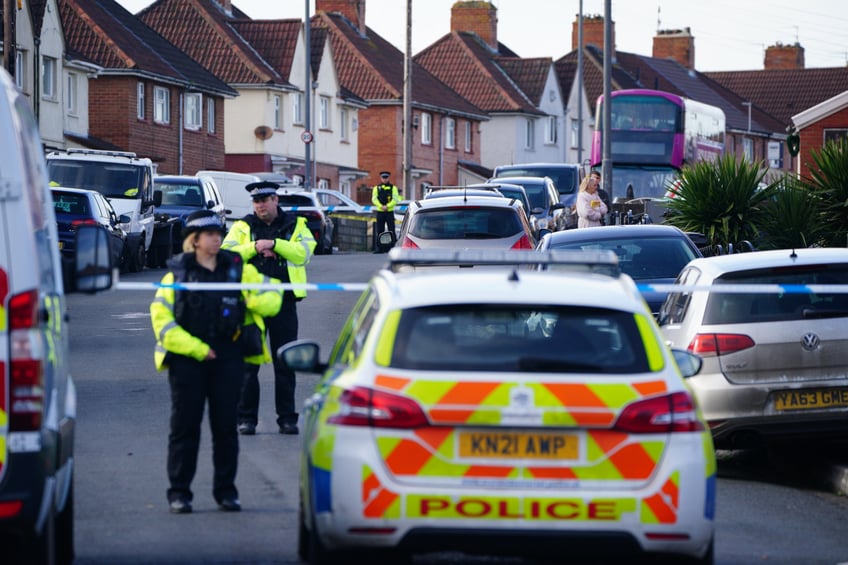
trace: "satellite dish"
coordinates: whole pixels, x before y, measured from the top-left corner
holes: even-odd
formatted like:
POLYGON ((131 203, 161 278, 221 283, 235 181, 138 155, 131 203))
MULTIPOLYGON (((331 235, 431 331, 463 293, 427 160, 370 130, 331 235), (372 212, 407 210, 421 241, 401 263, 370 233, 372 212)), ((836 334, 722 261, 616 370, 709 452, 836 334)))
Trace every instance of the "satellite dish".
POLYGON ((254 133, 257 138, 262 140, 266 140, 271 138, 273 134, 273 130, 268 126, 260 125, 255 128, 254 133))

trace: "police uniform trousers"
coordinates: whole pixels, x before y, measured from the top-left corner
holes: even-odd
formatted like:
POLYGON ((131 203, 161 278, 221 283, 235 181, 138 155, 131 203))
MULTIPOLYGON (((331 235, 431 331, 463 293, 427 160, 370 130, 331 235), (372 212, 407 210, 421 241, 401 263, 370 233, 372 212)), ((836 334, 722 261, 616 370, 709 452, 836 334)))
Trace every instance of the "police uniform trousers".
POLYGON ((195 476, 204 410, 207 400, 209 407, 209 421, 211 430, 214 472, 213 481, 213 496, 218 503, 224 498, 238 498, 238 493, 235 484, 239 448, 237 426, 237 402, 245 363, 238 349, 228 352, 221 352, 216 348, 217 359, 200 362, 182 355, 173 355, 169 367, 169 380, 172 401, 168 444, 167 471, 170 483, 167 493, 169 502, 180 498, 192 501, 191 482, 195 476))
POLYGON ((395 229, 395 219, 393 211, 377 211, 374 232, 374 251, 380 251, 381 247, 379 243, 379 234, 387 231, 391 233, 394 241, 395 229))
MULTIPOLYGON (((281 427, 285 424, 297 425, 298 417, 295 404, 295 390, 296 378, 294 373, 277 358, 276 351, 283 345, 297 339, 298 331, 298 321, 295 298, 288 291, 284 296, 281 308, 277 315, 264 319, 268 336, 271 354, 273 358, 275 407, 277 416, 277 424, 281 427)), ((260 389, 258 377, 260 365, 246 363, 241 398, 238 408, 238 421, 256 425, 258 421, 258 412, 260 397, 260 389)))

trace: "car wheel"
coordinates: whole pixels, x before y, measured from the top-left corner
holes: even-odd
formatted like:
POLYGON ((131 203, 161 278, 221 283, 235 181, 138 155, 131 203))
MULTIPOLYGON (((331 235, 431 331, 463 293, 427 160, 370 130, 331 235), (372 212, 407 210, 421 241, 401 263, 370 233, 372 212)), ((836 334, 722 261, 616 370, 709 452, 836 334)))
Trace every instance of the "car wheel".
POLYGON ((309 558, 309 531, 305 524, 305 520, 303 503, 302 500, 299 504, 298 521, 299 522, 297 551, 299 558, 303 561, 308 562, 309 558))
POLYGON ((307 533, 306 546, 307 560, 310 565, 336 565, 344 561, 336 552, 328 551, 323 544, 319 536, 313 518, 312 523, 312 531, 307 533))
POLYGON ((75 556, 74 539, 74 492, 73 481, 71 483, 65 507, 56 520, 56 545, 55 562, 59 565, 70 565, 73 561, 75 556))

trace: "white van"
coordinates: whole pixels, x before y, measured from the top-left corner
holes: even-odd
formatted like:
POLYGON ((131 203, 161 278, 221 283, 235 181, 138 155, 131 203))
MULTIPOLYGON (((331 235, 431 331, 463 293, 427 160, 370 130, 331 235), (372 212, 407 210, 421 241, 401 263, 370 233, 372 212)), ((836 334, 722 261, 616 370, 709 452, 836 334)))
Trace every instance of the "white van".
MULTIPOLYGON (((0 540, 0 563, 70 563, 73 558, 73 487, 76 396, 68 355, 68 329, 56 218, 49 188, 41 139, 28 101, 5 70, 0 69, 0 149, 4 156, 0 182, 0 392, 0 540)), ((98 226, 80 226, 75 244, 77 255, 71 281, 78 289, 89 291, 102 290, 111 286, 115 273, 105 231, 98 226)))
POLYGON ((251 199, 245 188, 247 184, 261 180, 257 175, 223 171, 204 170, 196 172, 196 176, 207 176, 212 178, 220 191, 225 208, 229 210, 226 222, 229 228, 233 222, 253 212, 251 199))

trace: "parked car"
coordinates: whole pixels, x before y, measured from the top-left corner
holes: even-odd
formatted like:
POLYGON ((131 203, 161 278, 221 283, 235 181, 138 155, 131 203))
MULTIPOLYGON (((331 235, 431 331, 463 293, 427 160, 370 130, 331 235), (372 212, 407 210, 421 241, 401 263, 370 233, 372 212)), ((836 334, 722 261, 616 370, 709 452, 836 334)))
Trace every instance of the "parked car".
POLYGON ((475 187, 430 187, 424 195, 424 199, 454 196, 478 196, 503 198, 503 194, 492 186, 479 185, 475 187))
POLYGON ((368 212, 365 207, 358 203, 348 196, 341 192, 336 190, 318 188, 309 189, 316 195, 327 214, 340 213, 368 214, 368 212))
POLYGON ((664 337, 673 347, 686 348, 704 359, 703 371, 689 381, 719 447, 749 447, 769 440, 787 438, 804 440, 832 436, 845 437, 848 432, 848 297, 844 285, 848 284, 848 249, 822 248, 752 252, 695 259, 681 271, 675 284, 699 287, 671 292, 660 312, 659 321, 664 337), (766 285, 762 290, 745 288, 738 285, 766 285), (739 292, 721 292, 722 287, 731 289, 735 286, 739 292), (718 287, 714 292, 706 291, 705 286, 718 287))
POLYGON ((224 206, 223 199, 212 177, 201 175, 190 176, 186 175, 164 175, 155 177, 155 190, 161 194, 161 205, 156 206, 156 213, 180 219, 173 235, 173 252, 178 253, 182 251, 182 240, 181 233, 187 218, 192 213, 199 210, 209 210, 215 213, 220 219, 223 224, 231 211, 224 206))
POLYGON ((568 250, 611 250, 618 256, 621 270, 636 282, 652 313, 657 316, 668 292, 655 289, 655 285, 671 285, 682 269, 692 260, 703 256, 698 248, 686 233, 673 226, 657 224, 604 226, 590 229, 569 230, 547 234, 540 241, 536 249, 543 251, 559 249, 568 250))
POLYGON ((322 205, 315 192, 302 190, 298 187, 282 187, 278 189, 279 199, 279 204, 282 209, 293 212, 307 219, 307 225, 316 241, 315 254, 333 254, 333 244, 334 224, 328 215, 324 213, 322 205))
POLYGON ((125 269, 127 265, 127 233, 121 226, 130 220, 125 216, 118 216, 108 200, 100 192, 92 190, 57 187, 50 187, 58 229, 59 247, 62 257, 63 271, 66 287, 70 284, 76 254, 75 241, 77 232, 80 226, 89 225, 101 225, 109 236, 112 264, 125 269))
POLYGON ((565 206, 566 212, 565 217, 567 229, 577 228, 577 215, 567 212, 574 209, 576 205, 576 199, 580 183, 585 175, 583 167, 577 164, 563 163, 526 163, 522 164, 503 165, 496 167, 493 173, 493 177, 513 177, 518 176, 545 177, 551 178, 555 186, 560 200, 565 206))
MULTIPOLYGON (((532 230, 534 234, 538 234, 539 231, 536 225, 536 217, 528 196, 525 189, 522 186, 508 183, 487 183, 481 184, 468 185, 471 187, 490 186, 495 188, 506 197, 518 200, 523 206, 532 230)), ((535 212, 539 213, 540 209, 535 212)))
POLYGON ((512 199, 488 196, 450 196, 439 198, 430 198, 414 201, 410 204, 401 227, 397 245, 402 248, 415 249, 445 248, 464 249, 501 249, 505 250, 532 249, 535 244, 535 239, 521 204, 512 199))
POLYGON ((570 223, 567 217, 573 212, 559 201, 559 197, 552 180, 548 177, 502 177, 489 179, 488 183, 504 183, 520 185, 524 188, 531 203, 533 214, 536 218, 536 238, 541 237, 542 230, 559 231, 566 229, 570 223))
POLYGON ((241 219, 254 211, 252 205, 250 196, 245 189, 246 185, 261 180, 259 176, 248 174, 224 171, 208 170, 197 171, 196 176, 204 176, 212 178, 220 193, 225 209, 229 210, 227 213, 226 224, 229 228, 234 221, 241 219))
POLYGON ((681 376, 698 370, 698 356, 668 349, 631 279, 618 275, 614 254, 467 250, 390 250, 387 267, 374 276, 351 313, 325 364, 316 342, 300 341, 281 347, 280 359, 294 370, 324 374, 303 410, 305 430, 300 459, 298 553, 312 565, 341 563, 358 553, 366 563, 406 563, 410 554, 452 550, 471 554, 528 555, 602 562, 651 556, 655 561, 713 563, 716 462, 710 435, 681 376), (516 270, 516 265, 560 262, 581 270, 516 270), (412 266, 475 266, 483 256, 493 268, 407 270, 412 266))

